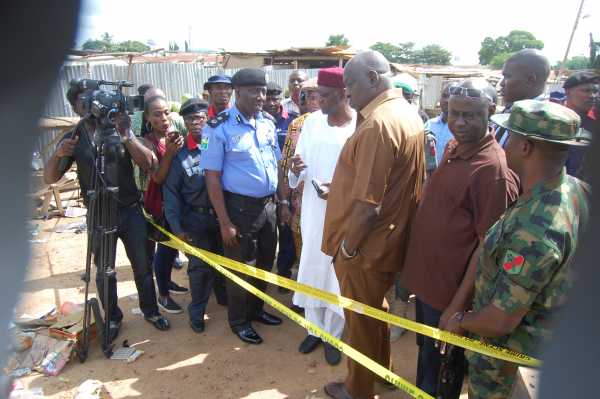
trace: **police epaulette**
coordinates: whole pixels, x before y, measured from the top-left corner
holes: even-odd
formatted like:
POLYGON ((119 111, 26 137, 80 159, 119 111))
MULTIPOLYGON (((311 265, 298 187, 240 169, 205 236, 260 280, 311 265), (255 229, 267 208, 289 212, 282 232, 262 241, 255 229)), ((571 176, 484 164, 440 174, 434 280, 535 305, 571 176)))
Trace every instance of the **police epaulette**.
POLYGON ((215 128, 224 122, 228 120, 229 116, 229 112, 221 112, 219 115, 214 118, 210 119, 207 123, 211 128, 215 128))
POLYGON ((267 112, 266 111, 262 111, 262 116, 270 120, 275 124, 277 123, 277 122, 273 116, 267 112))

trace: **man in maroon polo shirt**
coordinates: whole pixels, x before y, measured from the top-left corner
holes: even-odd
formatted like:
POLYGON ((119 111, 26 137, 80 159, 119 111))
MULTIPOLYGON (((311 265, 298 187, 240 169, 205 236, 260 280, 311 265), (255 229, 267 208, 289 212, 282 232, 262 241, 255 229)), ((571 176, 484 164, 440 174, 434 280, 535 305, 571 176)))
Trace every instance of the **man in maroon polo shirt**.
MULTIPOLYGON (((508 168, 504 152, 488 128, 488 119, 493 106, 490 93, 491 88, 487 82, 478 80, 465 80, 457 86, 453 86, 450 93, 448 123, 454 138, 449 141, 439 167, 429 179, 412 225, 410 241, 401 277, 402 285, 417 296, 416 311, 416 321, 436 327, 444 327, 450 316, 454 314, 455 296, 469 263, 477 259, 476 249, 484 234, 518 196, 518 177, 508 168)), ((417 341, 419 348, 417 372, 417 386, 433 396, 438 395, 437 386, 441 357, 433 339, 418 334, 417 341)), ((457 370, 455 393, 458 399, 463 378, 461 370, 457 370)))

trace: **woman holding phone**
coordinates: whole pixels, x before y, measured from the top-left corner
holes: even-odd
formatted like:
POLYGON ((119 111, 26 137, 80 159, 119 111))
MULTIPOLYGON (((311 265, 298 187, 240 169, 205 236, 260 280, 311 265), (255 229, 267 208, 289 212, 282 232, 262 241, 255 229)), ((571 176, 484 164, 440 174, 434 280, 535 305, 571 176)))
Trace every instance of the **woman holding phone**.
MULTIPOLYGON (((144 107, 144 115, 149 124, 150 130, 143 138, 144 144, 155 153, 159 162, 158 168, 152 172, 144 196, 144 208, 157 220, 162 217, 163 211, 162 185, 166 179, 173 159, 182 146, 184 141, 182 135, 173 129, 168 101, 162 96, 154 96, 146 100, 144 107)), ((158 306, 166 312, 171 313, 182 313, 182 308, 171 298, 170 293, 182 294, 187 293, 188 289, 177 285, 170 279, 174 261, 178 251, 158 243, 153 263, 158 289, 158 306)))

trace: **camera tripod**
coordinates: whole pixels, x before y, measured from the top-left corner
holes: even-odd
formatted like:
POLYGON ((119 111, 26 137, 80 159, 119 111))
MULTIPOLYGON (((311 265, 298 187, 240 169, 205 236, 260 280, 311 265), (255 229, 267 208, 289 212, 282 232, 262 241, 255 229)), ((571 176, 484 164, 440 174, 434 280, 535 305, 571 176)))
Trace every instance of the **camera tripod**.
POLYGON ((111 342, 110 323, 112 310, 109 294, 109 281, 115 274, 116 245, 118 226, 118 160, 117 153, 120 148, 120 140, 114 128, 110 127, 98 130, 93 145, 86 131, 83 135, 93 149, 95 156, 95 165, 92 178, 93 188, 87 191, 88 204, 87 223, 87 230, 88 234, 85 271, 82 276, 85 286, 85 292, 83 326, 81 341, 77 351, 78 359, 83 363, 88 357, 90 338, 91 317, 93 312, 97 336, 101 343, 102 351, 107 358, 111 358, 113 346, 111 342), (104 319, 100 311, 100 304, 96 298, 89 298, 89 287, 91 276, 92 256, 97 266, 97 273, 103 280, 102 292, 98 293, 103 300, 103 307, 104 319))

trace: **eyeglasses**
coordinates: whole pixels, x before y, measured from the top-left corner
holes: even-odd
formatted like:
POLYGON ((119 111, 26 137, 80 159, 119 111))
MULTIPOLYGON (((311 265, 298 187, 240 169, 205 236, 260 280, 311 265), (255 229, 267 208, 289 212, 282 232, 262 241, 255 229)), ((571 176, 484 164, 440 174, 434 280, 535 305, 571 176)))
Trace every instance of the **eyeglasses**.
POLYGON ((451 86, 448 88, 450 95, 456 96, 462 96, 466 97, 479 99, 480 98, 485 98, 492 102, 493 102, 492 98, 486 93, 480 90, 471 88, 467 88, 458 86, 451 86))

